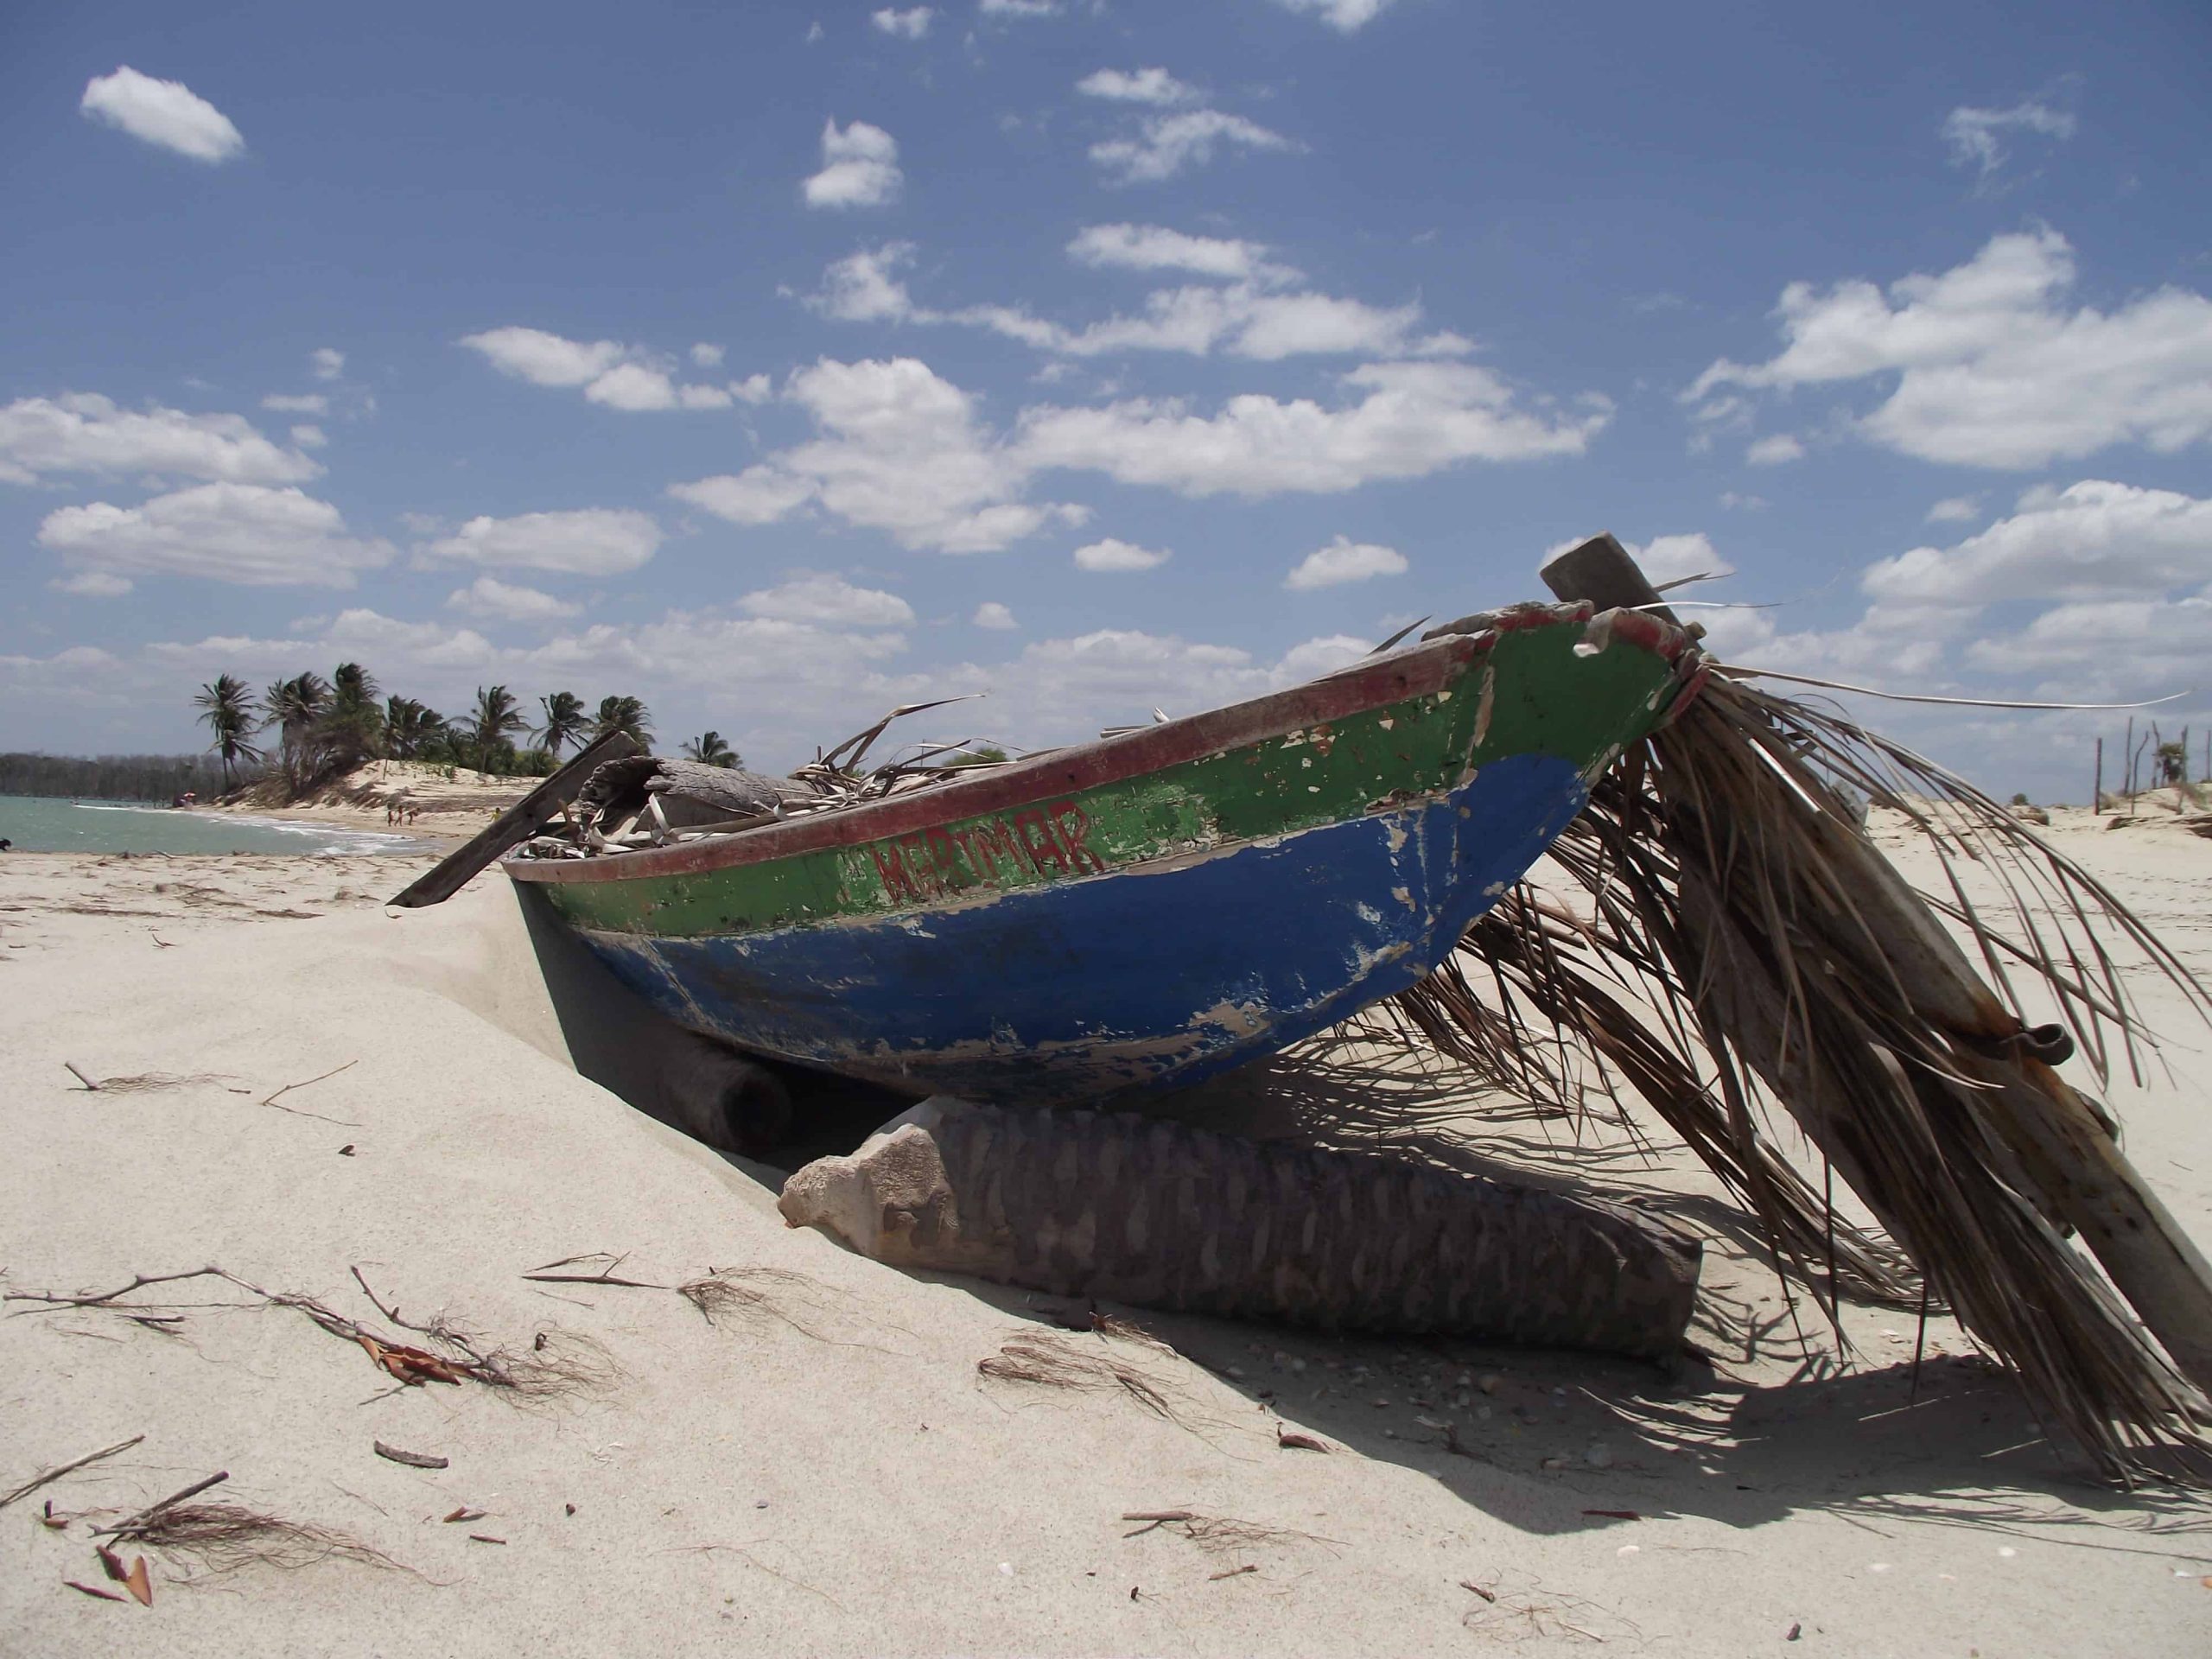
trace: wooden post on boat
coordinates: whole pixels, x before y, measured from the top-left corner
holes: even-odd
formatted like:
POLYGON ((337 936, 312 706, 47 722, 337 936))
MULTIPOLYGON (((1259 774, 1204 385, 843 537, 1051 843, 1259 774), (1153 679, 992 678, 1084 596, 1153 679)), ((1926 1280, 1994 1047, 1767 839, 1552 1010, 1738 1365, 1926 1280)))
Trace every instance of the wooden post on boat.
MULTIPOLYGON (((2183 1376, 2212 1395, 2212 1266, 2123 1154, 2089 1104, 2048 1065, 2015 1043, 2020 1026, 1977 974, 1942 922, 1883 855, 1862 837, 1822 815, 1817 829, 1822 854, 1848 891, 1869 936, 1878 941, 1923 1020, 1957 1037, 1961 1069, 1986 1089, 1992 1109, 1982 1116, 1983 1131, 2007 1146, 2035 1190, 2031 1195, 2074 1226, 2183 1376), (2000 1058, 1966 1048, 1974 1039, 1999 1048, 2000 1058)), ((1603 607, 1652 605, 1657 594, 1617 539, 1602 534, 1545 563, 1541 576, 1562 601, 1587 600, 1603 607)), ((1810 1138, 1821 1141, 1818 1108, 1802 1115, 1785 1098, 1810 1138)))
POLYGON ((501 812, 485 829, 387 902, 389 906, 412 908, 441 903, 500 855, 533 834, 578 795, 598 765, 639 752, 642 747, 628 733, 612 731, 587 747, 520 800, 501 812))

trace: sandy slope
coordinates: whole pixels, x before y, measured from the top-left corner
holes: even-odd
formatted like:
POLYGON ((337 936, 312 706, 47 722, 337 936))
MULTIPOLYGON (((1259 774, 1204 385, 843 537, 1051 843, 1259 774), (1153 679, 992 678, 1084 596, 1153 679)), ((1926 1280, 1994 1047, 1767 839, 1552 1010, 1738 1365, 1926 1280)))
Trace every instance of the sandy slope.
POLYGON ((383 830, 393 828, 386 804, 397 801, 415 813, 403 826, 410 835, 450 840, 464 840, 542 780, 535 778, 499 778, 471 771, 400 760, 372 760, 304 799, 279 804, 248 799, 206 806, 205 810, 279 817, 339 828, 383 830))
MULTIPOLYGON (((611 1375, 574 1398, 519 1406, 476 1384, 396 1390, 361 1351, 289 1310, 193 1308, 171 1335, 91 1310, 0 1319, 0 1484, 137 1433, 145 1442, 0 1514, 0 1647, 12 1652, 680 1652, 1451 1653, 1511 1640, 1679 1654, 2162 1654, 2202 1651, 2212 1624, 2212 1511, 2083 1484, 2036 1436, 2019 1402, 1940 1321, 1914 1398, 1910 1314, 1853 1310, 1854 1363, 1815 1327, 1806 1345, 1701 1173, 1641 1158, 1616 1128, 1530 1120, 1420 1068, 1317 1055, 1217 1095, 1213 1121, 1641 1188, 1712 1235, 1701 1339, 1735 1359, 1687 1378, 1571 1357, 1354 1342, 1147 1315, 1179 1354, 1123 1351, 1166 1389, 1179 1421, 1122 1395, 1050 1395, 979 1379, 976 1363, 1041 1315, 1019 1292, 905 1278, 779 1223, 771 1170, 721 1158, 649 1120, 570 1067, 570 1042, 601 1074, 629 1037, 563 1027, 506 884, 486 876, 442 910, 388 914, 373 899, 404 879, 396 860, 13 858, 0 861, 0 1026, 10 1155, 0 1160, 0 1258, 7 1291, 94 1290, 211 1263, 384 1327, 347 1269, 410 1320, 440 1311, 521 1354, 597 1344, 611 1375), (88 1599, 62 1580, 102 1584, 84 1523, 49 1531, 36 1510, 134 1509, 219 1468, 233 1501, 346 1531, 404 1567, 251 1567, 188 1586, 159 1560, 151 1610, 88 1599), (668 1287, 713 1267, 760 1268, 780 1312, 709 1322, 671 1291, 524 1282, 537 1264, 600 1249, 623 1255, 621 1275, 668 1287), (1261 1529, 1206 1541, 1119 1517, 1168 1508, 1261 1529), (101 1078, 156 1072, 195 1080, 137 1094, 83 1092, 62 1062, 101 1078), (378 1458, 377 1440, 450 1459, 430 1472, 378 1458), (1278 1450, 1275 1414, 1336 1449, 1278 1450), (1451 1456, 1427 1420, 1452 1422, 1471 1456, 1451 1456)), ((2212 1235, 2212 1113, 2198 1031, 2167 1078, 2112 1090, 2135 1157, 2200 1236, 2212 1235)), ((2212 844, 2162 829, 2062 829, 2202 968, 2212 968, 2212 844)), ((564 956, 552 964, 565 999, 608 995, 564 956)), ((201 1303, 237 1293, 185 1285, 171 1299, 201 1303)))

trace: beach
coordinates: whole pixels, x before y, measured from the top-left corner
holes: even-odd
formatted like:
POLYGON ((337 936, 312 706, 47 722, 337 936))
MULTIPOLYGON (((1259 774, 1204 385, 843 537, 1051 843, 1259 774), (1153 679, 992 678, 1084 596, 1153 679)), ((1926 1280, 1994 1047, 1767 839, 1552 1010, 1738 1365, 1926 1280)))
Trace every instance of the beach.
MULTIPOLYGON (((2018 1395, 1947 1319, 1847 1306, 1844 1349, 1809 1298, 1787 1299, 1738 1211, 1653 1123, 1536 1119, 1433 1058, 1323 1045, 1239 1076, 1180 1111, 1218 1128, 1397 1152, 1639 1198, 1706 1238, 1698 1342, 1713 1360, 1680 1370, 1472 1344, 1359 1340, 1123 1309, 1165 1344, 1113 1344, 1151 1391, 1060 1392, 978 1374, 1005 1341, 1088 1313, 996 1285, 895 1273, 778 1217, 779 1168, 715 1153, 647 1117, 600 1083, 569 1005, 626 995, 552 940, 556 1003, 514 892, 493 872, 435 910, 384 907, 429 856, 10 856, 0 861, 0 1025, 13 1155, 0 1163, 0 1282, 11 1297, 98 1295, 145 1276, 225 1270, 132 1298, 175 1306, 146 1324, 110 1307, 13 1300, 0 1329, 0 1492, 93 1450, 143 1439, 1 1510, 0 1624, 16 1652, 473 1652, 525 1643, 552 1653, 1448 1653, 1511 1643, 1673 1654, 2159 1655, 2201 1651, 2212 1620, 2212 1505, 2173 1493, 2114 1491, 2044 1440, 2018 1395), (150 1555, 149 1607, 110 1596, 91 1529, 221 1471, 227 1501, 309 1529, 289 1567, 150 1555), (441 1323, 467 1332, 496 1379, 417 1382, 297 1300, 388 1336, 441 1323)), ((2127 969, 2166 1061, 2099 1090, 2125 1125, 2128 1154, 2200 1243, 2212 1239, 2212 1073, 2171 986, 2127 969)), ((2212 974, 2212 843, 2155 813, 2132 824, 2061 808, 2049 832, 2144 915, 2198 975, 2212 974)), ((1923 883, 1929 859, 1880 819, 1876 836, 1923 883)), ((442 814, 441 827, 481 823, 481 802, 442 814)))

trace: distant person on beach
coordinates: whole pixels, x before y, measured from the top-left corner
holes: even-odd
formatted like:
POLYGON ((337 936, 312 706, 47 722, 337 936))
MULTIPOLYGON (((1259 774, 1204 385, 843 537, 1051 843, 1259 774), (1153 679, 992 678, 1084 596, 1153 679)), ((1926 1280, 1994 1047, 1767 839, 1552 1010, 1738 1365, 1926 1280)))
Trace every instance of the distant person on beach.
POLYGON ((0 852, 5 852, 12 849, 12 840, 6 838, 0 838, 0 852))

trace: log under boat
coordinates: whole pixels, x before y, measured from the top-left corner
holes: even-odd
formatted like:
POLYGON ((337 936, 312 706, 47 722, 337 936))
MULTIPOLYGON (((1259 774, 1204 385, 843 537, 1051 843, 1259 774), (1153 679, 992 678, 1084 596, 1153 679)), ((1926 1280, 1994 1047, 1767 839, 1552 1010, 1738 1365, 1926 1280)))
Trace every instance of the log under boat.
POLYGON ((682 1025, 753 1051, 912 1090, 1017 1104, 1111 1101, 1186 1084, 1279 1050, 1422 980, 1583 807, 1592 779, 1694 696, 1703 661, 1683 631, 1645 613, 1535 605, 1464 619, 1414 645, 1285 691, 863 804, 610 856, 505 860, 622 980, 682 1025))

